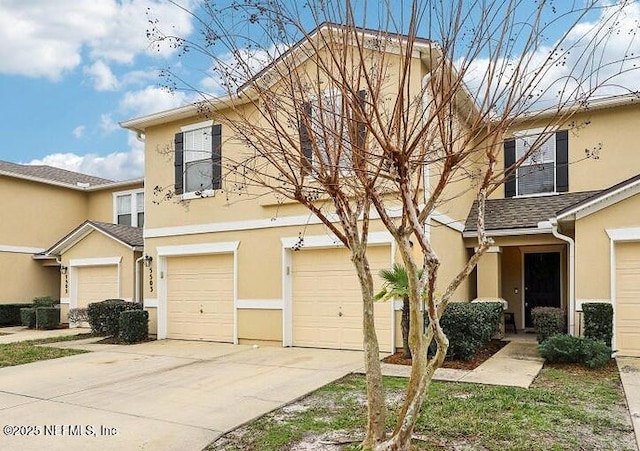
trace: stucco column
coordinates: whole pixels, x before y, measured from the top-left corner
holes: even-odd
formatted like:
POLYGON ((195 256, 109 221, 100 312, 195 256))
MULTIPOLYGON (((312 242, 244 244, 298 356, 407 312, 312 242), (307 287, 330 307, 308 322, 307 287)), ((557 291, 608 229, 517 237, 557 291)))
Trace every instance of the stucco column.
POLYGON ((484 255, 480 259, 477 265, 477 298, 502 298, 501 287, 501 248, 497 246, 488 249, 484 255))

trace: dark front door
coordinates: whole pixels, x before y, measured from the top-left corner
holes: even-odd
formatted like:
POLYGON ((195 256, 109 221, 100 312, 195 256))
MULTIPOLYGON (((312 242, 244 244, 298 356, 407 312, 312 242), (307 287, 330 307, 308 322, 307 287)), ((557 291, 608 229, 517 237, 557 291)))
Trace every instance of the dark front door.
POLYGON ((561 307, 560 260, 560 252, 550 252, 548 253, 526 253, 524 258, 525 310, 525 327, 533 327, 531 312, 533 308, 542 306, 555 307, 561 307))

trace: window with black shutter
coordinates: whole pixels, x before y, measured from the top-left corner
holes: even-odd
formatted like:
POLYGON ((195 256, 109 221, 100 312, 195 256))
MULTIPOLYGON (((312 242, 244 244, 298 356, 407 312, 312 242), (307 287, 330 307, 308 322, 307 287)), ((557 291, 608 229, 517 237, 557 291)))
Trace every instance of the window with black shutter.
POLYGON ((175 194, 195 193, 196 195, 221 188, 222 184, 221 157, 222 149, 221 124, 211 126, 199 127, 188 127, 182 132, 175 135, 175 194))

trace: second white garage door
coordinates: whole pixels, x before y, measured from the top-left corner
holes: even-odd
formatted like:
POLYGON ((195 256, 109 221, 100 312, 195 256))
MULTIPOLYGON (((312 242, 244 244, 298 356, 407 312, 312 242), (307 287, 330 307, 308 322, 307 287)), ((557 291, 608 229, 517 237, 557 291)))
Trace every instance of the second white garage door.
MULTIPOLYGON (((362 319, 362 297, 357 276, 350 260, 350 252, 345 249, 312 249, 292 252, 292 292, 293 346, 363 350, 362 319)), ((390 352, 392 347, 391 338, 391 308, 388 302, 380 302, 375 305, 376 329, 381 351, 390 352)), ((374 279, 374 290, 380 290, 382 283, 378 276, 380 270, 391 266, 390 246, 376 246, 367 250, 374 279)))
POLYGON ((233 342, 234 281, 233 276, 233 254, 216 254, 167 258, 166 270, 167 310, 167 338, 210 341, 233 342))
POLYGON ((640 357, 640 243, 635 242, 631 243, 616 243, 616 322, 615 326, 616 338, 616 347, 619 355, 640 357))
POLYGON ((77 308, 86 308, 89 303, 98 302, 107 299, 116 298, 119 296, 118 289, 118 269, 117 265, 103 265, 99 266, 86 266, 76 268, 76 274, 78 286, 77 295, 77 308))

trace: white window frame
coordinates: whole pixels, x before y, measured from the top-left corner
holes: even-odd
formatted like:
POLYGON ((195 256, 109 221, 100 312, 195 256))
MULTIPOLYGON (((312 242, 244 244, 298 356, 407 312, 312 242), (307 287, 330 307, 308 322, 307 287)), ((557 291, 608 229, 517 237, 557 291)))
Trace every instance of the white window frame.
MULTIPOLYGON (((118 225, 118 197, 130 195, 131 197, 131 227, 138 227, 138 213, 140 213, 138 210, 137 199, 137 194, 144 194, 144 188, 139 189, 116 192, 113 193, 113 223, 118 225)), ((142 213, 145 214, 144 203, 143 201, 142 209, 142 213)))
MULTIPOLYGON (((315 148, 320 152, 324 153, 325 163, 328 163, 328 156, 326 152, 325 140, 324 140, 322 123, 315 120, 318 115, 319 109, 319 96, 311 96, 309 100, 311 106, 310 127, 309 134, 310 139, 315 140, 316 144, 315 148)), ((332 113, 341 117, 343 108, 342 99, 342 94, 339 90, 331 88, 323 91, 320 94, 325 102, 328 100, 332 101, 340 96, 339 110, 332 113)), ((340 169, 343 174, 349 174, 352 170, 351 164, 352 160, 352 147, 345 147, 339 163, 341 166, 345 160, 349 163, 340 169)), ((319 164, 317 160, 316 151, 312 152, 311 162, 313 167, 317 169, 319 164)), ((344 140, 345 135, 348 135, 348 125, 342 123, 343 131, 342 142, 348 142, 344 140)), ((329 110, 325 110, 325 114, 330 114, 329 110)))
MULTIPOLYGON (((182 172, 184 190, 182 194, 182 200, 189 200, 212 196, 215 193, 215 189, 208 189, 200 191, 196 195, 196 191, 187 191, 186 163, 187 163, 185 154, 187 153, 186 152, 183 146, 183 155, 182 172)), ((183 135, 183 145, 186 141, 185 134, 191 132, 207 128, 211 129, 214 124, 214 120, 208 120, 197 123, 188 125, 181 127, 180 131, 183 135)), ((211 149, 209 149, 210 154, 211 156, 211 149)))
POLYGON ((537 197, 557 194, 557 173, 556 169, 557 161, 557 151, 556 134, 557 130, 547 130, 540 128, 521 131, 514 134, 515 144, 515 159, 517 162, 524 152, 518 152, 524 145, 524 143, 534 143, 542 135, 549 135, 548 139, 542 145, 537 151, 523 162, 516 170, 516 197, 537 197), (540 164, 548 164, 553 162, 553 190, 536 193, 520 194, 520 170, 540 164), (543 161, 536 161, 537 154, 549 141, 552 146, 552 160, 545 160, 543 155, 543 161))

